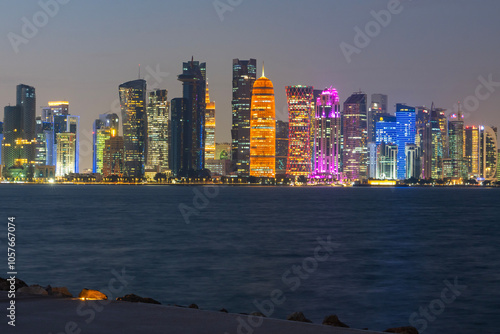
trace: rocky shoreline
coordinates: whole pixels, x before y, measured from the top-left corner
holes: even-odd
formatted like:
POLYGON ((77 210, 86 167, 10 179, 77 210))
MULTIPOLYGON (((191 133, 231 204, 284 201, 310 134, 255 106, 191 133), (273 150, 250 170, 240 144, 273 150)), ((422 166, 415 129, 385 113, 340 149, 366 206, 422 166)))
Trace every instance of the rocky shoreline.
MULTIPOLYGON (((77 298, 83 300, 108 300, 108 296, 97 290, 83 288, 77 297, 73 296, 66 287, 53 287, 51 286, 43 287, 37 284, 29 285, 23 281, 17 278, 15 280, 5 279, 0 277, 0 291, 15 291, 15 293, 24 296, 43 296, 55 298, 77 298)), ((133 294, 128 294, 121 297, 117 297, 115 301, 126 302, 152 304, 161 305, 161 303, 151 298, 146 298, 133 294)), ((338 316, 333 314, 325 317, 321 325, 345 328, 351 328, 341 321, 338 316)), ((420 334, 415 327, 408 326, 396 327, 387 329, 383 332, 391 333, 410 334, 420 334)), ((307 323, 313 323, 301 312, 295 312, 287 316, 286 320, 291 321, 307 323)), ((260 312, 253 312, 249 314, 245 313, 237 313, 246 316, 261 317, 266 318, 266 316, 260 312)), ((195 309, 199 309, 198 305, 192 304, 188 306, 176 305, 166 305, 177 307, 195 309)), ((218 312, 230 313, 227 309, 222 309, 218 312)), ((368 330, 366 327, 362 330, 368 330)))

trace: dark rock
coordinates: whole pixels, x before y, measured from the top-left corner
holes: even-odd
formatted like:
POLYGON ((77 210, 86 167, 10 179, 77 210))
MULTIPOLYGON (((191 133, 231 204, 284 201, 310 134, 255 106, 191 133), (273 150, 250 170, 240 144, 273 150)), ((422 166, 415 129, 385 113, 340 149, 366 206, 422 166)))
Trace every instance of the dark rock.
MULTIPOLYGON (((0 291, 9 291, 10 289, 10 282, 5 279, 0 277, 0 291)), ((21 288, 23 287, 27 287, 28 285, 23 281, 17 278, 15 280, 15 289, 16 291, 21 288)))
POLYGON ((410 334, 419 334, 418 330, 415 327, 409 326, 405 327, 403 327, 391 328, 384 331, 385 332, 391 333, 410 334))
POLYGON ((121 301, 139 303, 143 303, 158 304, 160 305, 161 303, 151 298, 145 298, 138 296, 134 294, 128 294, 124 296, 116 298, 117 301, 121 301))
POLYGON ((228 312, 225 308, 221 308, 223 309, 219 310, 219 312, 228 313, 228 312))
POLYGON ((23 287, 17 290, 17 292, 21 294, 36 295, 48 295, 48 294, 47 290, 39 285, 32 285, 28 287, 23 287))
POLYGON ((330 315, 326 317, 325 317, 322 324, 336 327, 340 327, 349 328, 349 326, 344 323, 340 321, 337 315, 330 315))
POLYGON ((50 285, 45 289, 48 291, 49 295, 56 297, 68 298, 72 298, 73 296, 66 287, 51 287, 50 285))
POLYGON ((264 318, 266 317, 263 313, 259 312, 253 312, 249 315, 253 316, 264 317, 264 318))
POLYGON ((82 289, 78 297, 79 298, 87 300, 106 300, 108 299, 107 296, 99 291, 96 290, 82 289))
POLYGON ((301 312, 295 312, 287 316, 287 320, 292 321, 303 322, 312 323, 312 321, 306 318, 304 314, 301 312))
POLYGON ((199 309, 198 305, 194 304, 192 304, 188 306, 188 308, 195 309, 199 309))

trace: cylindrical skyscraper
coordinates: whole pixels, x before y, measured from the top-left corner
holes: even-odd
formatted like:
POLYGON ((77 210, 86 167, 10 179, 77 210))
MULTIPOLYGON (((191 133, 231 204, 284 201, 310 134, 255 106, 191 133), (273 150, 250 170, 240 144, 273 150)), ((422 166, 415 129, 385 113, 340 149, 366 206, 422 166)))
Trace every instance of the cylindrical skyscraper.
POLYGON ((275 138, 276 134, 275 121, 275 100, 273 84, 264 74, 264 67, 263 65, 262 77, 256 80, 253 87, 253 92, 251 106, 250 129, 250 176, 259 177, 275 177, 275 138))

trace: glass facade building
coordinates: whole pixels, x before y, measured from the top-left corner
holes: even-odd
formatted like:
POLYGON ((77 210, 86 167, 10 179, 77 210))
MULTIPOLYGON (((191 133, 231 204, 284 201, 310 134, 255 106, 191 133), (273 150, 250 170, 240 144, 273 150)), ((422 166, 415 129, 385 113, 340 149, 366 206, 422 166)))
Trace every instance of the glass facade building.
POLYGON ((135 177, 139 178, 144 177, 147 130, 146 99, 146 80, 139 79, 134 81, 127 82, 119 86, 119 95, 121 108, 125 155, 125 174, 130 177, 135 177))
POLYGON ((341 125, 340 102, 337 90, 332 87, 323 91, 316 101, 316 109, 314 121, 314 160, 313 177, 319 179, 330 179, 333 181, 340 179, 341 147, 341 125))
POLYGON ((467 173, 464 158, 464 119, 462 114, 459 111, 458 114, 454 114, 450 115, 450 119, 448 125, 449 154, 449 158, 451 159, 452 169, 452 177, 459 178, 467 178, 467 173))
POLYGON ((250 115, 252 96, 252 92, 257 73, 256 59, 245 60, 233 59, 232 80, 232 122, 231 135, 232 139, 231 148, 231 157, 237 174, 241 176, 249 176, 250 154, 250 115))
POLYGON ((353 93, 345 102, 342 114, 343 124, 342 128, 343 138, 343 173, 345 178, 352 181, 366 178, 367 174, 367 99, 367 95, 363 93, 353 93))
POLYGON ((281 120, 277 120, 276 123, 276 175, 286 175, 287 162, 288 158, 289 138, 288 140, 289 130, 289 123, 281 120))
POLYGON ((183 73, 178 76, 178 80, 182 82, 183 86, 183 95, 185 106, 186 107, 182 109, 185 113, 181 116, 183 124, 183 138, 181 142, 182 159, 180 159, 180 168, 177 176, 198 176, 204 169, 205 144, 206 138, 205 127, 206 105, 206 63, 202 63, 192 60, 183 64, 183 73))
POLYGON ((387 144, 391 143, 396 144, 397 125, 397 121, 396 116, 390 115, 380 115, 377 119, 375 125, 376 130, 375 133, 375 141, 378 146, 383 142, 387 144))
POLYGON ((118 115, 113 113, 114 114, 100 114, 98 119, 95 120, 93 124, 93 173, 102 173, 103 163, 103 156, 104 144, 106 140, 119 134, 119 120, 118 115))
POLYGON ((69 132, 62 133, 57 133, 57 156, 56 173, 56 177, 64 177, 69 174, 73 173, 77 173, 76 168, 76 157, 75 159, 76 151, 76 134, 69 132))
POLYGON ((103 164, 102 173, 105 178, 111 175, 115 175, 120 176, 124 173, 125 167, 125 159, 124 138, 121 136, 116 136, 109 139, 105 141, 105 145, 103 155, 103 164))
POLYGON ((403 104, 396 104, 396 116, 397 120, 396 131, 396 143, 398 146, 398 158, 397 167, 398 179, 406 179, 406 164, 407 166, 406 152, 405 152, 407 144, 415 144, 416 132, 416 117, 415 108, 407 106, 403 104))
POLYGON ((148 169, 156 169, 160 172, 169 169, 169 120, 170 104, 167 97, 168 93, 167 90, 155 90, 150 92, 148 97, 147 116, 148 121, 147 124, 148 129, 147 134, 147 145, 146 164, 148 169))
POLYGON ((380 114, 388 114, 388 96, 384 94, 371 94, 371 101, 367 117, 367 124, 368 128, 367 130, 368 142, 375 142, 375 125, 380 114))
POLYGON ((289 137, 288 158, 286 170, 286 175, 290 177, 309 176, 312 168, 311 163, 311 118, 310 116, 313 112, 314 103, 313 102, 313 86, 287 86, 286 91, 289 120, 289 137))

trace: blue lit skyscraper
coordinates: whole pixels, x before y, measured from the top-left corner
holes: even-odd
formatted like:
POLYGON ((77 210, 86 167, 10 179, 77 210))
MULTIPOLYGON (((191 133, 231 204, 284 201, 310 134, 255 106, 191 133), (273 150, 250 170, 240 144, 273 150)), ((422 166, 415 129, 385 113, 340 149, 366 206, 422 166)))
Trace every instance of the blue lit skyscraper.
POLYGON ((396 139, 398 147, 397 168, 397 173, 398 179, 406 179, 406 144, 415 144, 416 130, 416 117, 415 108, 407 106, 403 104, 396 104, 396 116, 397 120, 396 131, 396 139))
POLYGON ((396 144, 397 126, 397 120, 396 116, 385 114, 387 115, 379 115, 376 120, 375 127, 375 139, 377 146, 383 142, 387 144, 391 143, 396 144))

